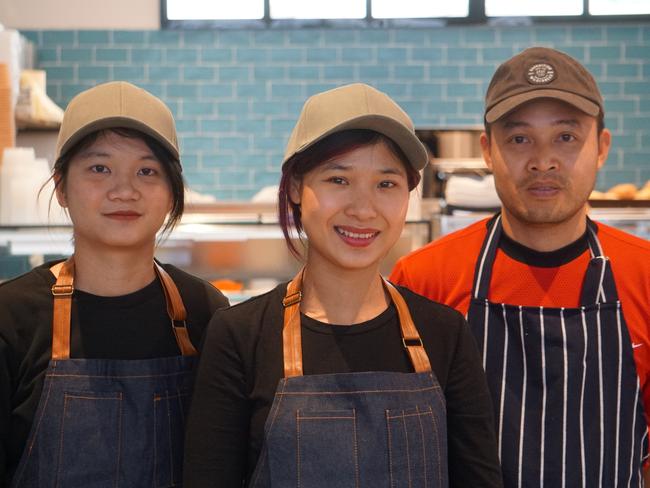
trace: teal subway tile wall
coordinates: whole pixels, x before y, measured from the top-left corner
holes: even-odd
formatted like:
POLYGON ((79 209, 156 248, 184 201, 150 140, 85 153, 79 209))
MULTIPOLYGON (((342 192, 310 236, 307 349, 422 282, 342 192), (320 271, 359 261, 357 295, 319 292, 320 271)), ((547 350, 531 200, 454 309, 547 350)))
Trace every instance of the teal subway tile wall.
POLYGON ((37 45, 39 67, 48 71, 48 94, 63 108, 76 93, 97 83, 117 79, 129 80, 157 94, 170 105, 177 120, 187 180, 192 189, 228 200, 248 199, 262 187, 277 182, 284 145, 306 96, 347 82, 366 81, 389 93, 408 111, 420 128, 448 128, 480 125, 483 97, 489 78, 501 61, 532 44, 545 45, 566 51, 583 61, 598 79, 606 99, 606 123, 615 133, 610 159, 598 178, 599 190, 627 180, 640 184, 650 178, 650 23, 621 23, 617 24, 556 24, 525 27, 499 27, 477 26, 425 28, 292 29, 193 31, 27 31, 23 33, 37 45))

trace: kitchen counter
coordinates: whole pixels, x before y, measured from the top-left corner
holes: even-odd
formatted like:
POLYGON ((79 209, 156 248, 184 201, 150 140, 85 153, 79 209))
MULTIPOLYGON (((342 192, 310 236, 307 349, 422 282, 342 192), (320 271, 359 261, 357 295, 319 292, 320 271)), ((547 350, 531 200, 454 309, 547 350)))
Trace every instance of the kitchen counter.
MULTIPOLYGON (((302 265, 287 250, 282 231, 274 217, 263 212, 250 211, 248 206, 245 213, 238 211, 230 213, 191 212, 186 215, 178 226, 158 246, 156 257, 162 261, 173 264, 207 280, 228 279, 246 284, 253 280, 283 281, 292 277, 302 265)), ((0 279, 6 279, 41 263, 49 258, 70 255, 73 251, 71 226, 44 227, 40 226, 21 226, 17 227, 0 227, 0 279), (10 263, 12 259, 21 263, 17 269, 15 264, 3 273, 3 260, 10 263)), ((408 221, 400 239, 384 260, 381 270, 387 275, 400 256, 426 243, 433 236, 432 223, 428 220, 408 221)))
MULTIPOLYGON (((245 289, 254 281, 269 284, 291 278, 301 264, 287 252, 282 232, 276 220, 275 204, 251 204, 246 201, 214 204, 190 206, 180 225, 159 245, 156 255, 161 261, 171 263, 208 280, 229 279, 243 284, 245 289)), ((10 278, 50 258, 69 255, 73 251, 71 226, 33 227, 0 227, 0 279, 10 278)), ((455 211, 450 215, 441 214, 439 201, 426 199, 421 204, 421 219, 407 221, 403 235, 382 263, 381 273, 388 274, 399 257, 439 236, 453 232, 491 214, 484 211, 455 211)), ((646 239, 650 239, 650 207, 591 208, 590 216, 595 219, 646 239)))

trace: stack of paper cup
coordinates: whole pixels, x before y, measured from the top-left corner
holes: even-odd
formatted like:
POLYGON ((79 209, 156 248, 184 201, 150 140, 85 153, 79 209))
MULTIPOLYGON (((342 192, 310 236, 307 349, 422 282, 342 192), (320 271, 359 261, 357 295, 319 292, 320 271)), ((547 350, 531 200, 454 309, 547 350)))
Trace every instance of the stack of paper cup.
POLYGON ((10 86, 12 93, 12 107, 15 106, 18 96, 19 90, 20 74, 22 69, 31 68, 33 63, 28 52, 30 43, 15 29, 0 30, 0 63, 6 64, 8 69, 10 86))
POLYGON ((49 166, 47 160, 35 157, 33 148, 6 148, 3 154, 2 163, 0 167, 0 225, 10 226, 27 225, 45 225, 49 222, 54 223, 61 223, 61 210, 55 199, 52 205, 52 213, 48 212, 49 200, 54 185, 47 185, 41 193, 41 189, 50 176, 49 166), (53 215, 54 219, 49 218, 53 215))
POLYGON ((0 152, 7 147, 13 147, 15 144, 15 130, 12 94, 8 67, 5 63, 0 63, 0 152))
POLYGON ((3 152, 2 163, 0 166, 0 224, 5 225, 14 225, 14 221, 13 216, 23 212, 16 206, 23 204, 22 183, 35 158, 34 148, 5 148, 3 152))

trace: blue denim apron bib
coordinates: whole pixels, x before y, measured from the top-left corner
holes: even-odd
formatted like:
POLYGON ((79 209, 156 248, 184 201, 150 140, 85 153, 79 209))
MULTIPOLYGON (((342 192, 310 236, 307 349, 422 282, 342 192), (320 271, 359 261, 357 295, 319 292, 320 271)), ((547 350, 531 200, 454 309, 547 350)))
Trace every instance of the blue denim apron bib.
POLYGON ((172 328, 182 356, 139 360, 70 359, 70 318, 73 289, 74 263, 71 259, 50 269, 58 280, 52 288, 54 305, 52 357, 47 370, 43 389, 28 441, 12 482, 12 487, 46 488, 57 487, 67 488, 164 487, 181 486, 185 411, 192 385, 192 367, 196 351, 190 341, 185 324, 185 311, 181 297, 171 277, 156 263, 156 273, 163 286, 172 328))
POLYGON ((256 488, 307 488, 378 487, 445 488, 448 482, 445 399, 404 300, 393 286, 384 282, 398 312, 404 345, 416 373, 372 372, 303 376, 300 321, 301 273, 288 286, 283 303, 285 307, 283 337, 284 359, 284 377, 279 383, 265 426, 265 437, 261 454, 249 485, 256 488))
POLYGON ((588 241, 592 258, 588 266, 582 287, 581 308, 558 308, 532 307, 490 302, 488 296, 492 268, 502 230, 501 216, 497 216, 490 229, 477 263, 474 287, 468 314, 468 320, 483 356, 483 362, 493 400, 505 487, 597 488, 644 486, 640 467, 647 453, 647 428, 630 338, 627 330, 609 261, 604 255, 592 222, 588 221, 588 241))

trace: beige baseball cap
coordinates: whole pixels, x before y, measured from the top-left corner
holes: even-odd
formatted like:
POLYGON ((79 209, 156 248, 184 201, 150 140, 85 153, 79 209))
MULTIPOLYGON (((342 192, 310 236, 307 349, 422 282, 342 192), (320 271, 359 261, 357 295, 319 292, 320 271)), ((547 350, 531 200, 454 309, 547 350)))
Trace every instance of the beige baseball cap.
POLYGON ((427 150, 415 134, 413 123, 409 117, 388 95, 366 84, 356 83, 343 86, 314 95, 306 101, 298 120, 290 136, 285 152, 283 164, 294 155, 307 149, 317 142, 334 133, 346 130, 359 129, 373 130, 384 135, 396 143, 404 153, 412 166, 417 170, 421 170, 428 162, 427 150))
POLYGON ((178 160, 180 156, 174 119, 170 109, 159 99, 147 91, 127 82, 118 81, 101 84, 80 93, 71 100, 65 111, 58 137, 56 149, 56 160, 85 136, 95 131, 113 128, 124 128, 135 129, 152 137, 162 144, 178 160))
POLYGON ((588 115, 597 116, 604 111, 603 100, 595 79, 583 65, 567 54, 550 48, 532 47, 509 59, 498 67, 487 90, 485 104, 485 122, 492 123, 524 103, 539 98, 553 98, 569 103, 588 115))

